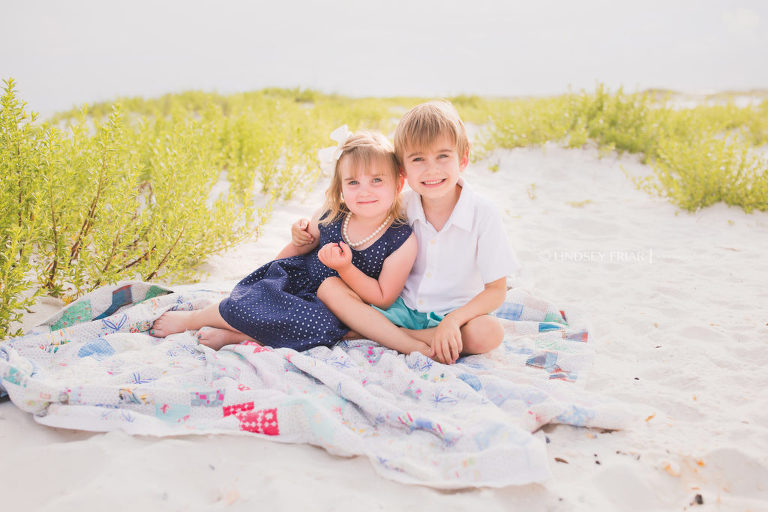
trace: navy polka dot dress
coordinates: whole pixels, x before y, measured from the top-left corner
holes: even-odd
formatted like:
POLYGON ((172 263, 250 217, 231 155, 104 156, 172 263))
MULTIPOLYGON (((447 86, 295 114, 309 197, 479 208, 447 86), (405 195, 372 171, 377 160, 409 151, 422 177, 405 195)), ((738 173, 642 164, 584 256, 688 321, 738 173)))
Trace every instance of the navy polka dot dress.
MULTIPOLYGON (((300 351, 321 345, 332 346, 349 331, 316 296, 317 289, 326 278, 339 275, 336 271, 322 264, 318 257, 319 249, 329 242, 339 243, 342 239, 341 231, 342 219, 325 226, 319 225, 320 241, 316 249, 305 255, 276 260, 259 268, 236 285, 229 297, 220 303, 219 310, 223 318, 229 325, 266 345, 274 347, 288 347, 300 351)), ((411 229, 407 224, 391 225, 378 240, 364 250, 353 250, 352 264, 372 278, 378 278, 385 259, 402 245, 410 235, 411 229)))

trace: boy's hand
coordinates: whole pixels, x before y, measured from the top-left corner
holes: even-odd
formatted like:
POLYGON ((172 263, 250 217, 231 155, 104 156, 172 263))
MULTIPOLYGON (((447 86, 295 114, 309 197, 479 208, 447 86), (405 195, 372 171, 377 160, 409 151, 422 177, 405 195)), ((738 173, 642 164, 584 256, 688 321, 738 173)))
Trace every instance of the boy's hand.
POLYGON ((314 242, 314 237, 310 234, 308 230, 310 223, 309 219, 301 218, 291 226, 292 245, 299 247, 310 244, 314 242))
POLYGON ((437 360, 444 364, 451 364, 455 363, 463 349, 460 327, 456 321, 449 315, 444 317, 437 327, 433 336, 431 346, 437 360))
POLYGON ((321 262, 328 267, 338 271, 340 271, 348 266, 352 264, 352 252, 348 245, 343 242, 337 243, 329 243, 323 246, 318 253, 318 257, 321 262))

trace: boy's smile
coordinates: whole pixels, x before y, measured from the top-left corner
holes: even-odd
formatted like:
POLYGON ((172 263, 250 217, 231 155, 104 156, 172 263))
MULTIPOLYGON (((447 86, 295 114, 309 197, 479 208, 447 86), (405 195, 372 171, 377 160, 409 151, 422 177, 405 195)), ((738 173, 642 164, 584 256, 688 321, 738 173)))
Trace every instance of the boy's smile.
POLYGON ((406 151, 403 160, 405 174, 410 187, 421 196, 428 200, 437 200, 447 197, 452 197, 455 192, 460 173, 465 169, 468 162, 468 153, 463 158, 459 157, 456 146, 448 137, 441 137, 433 142, 429 147, 406 151))

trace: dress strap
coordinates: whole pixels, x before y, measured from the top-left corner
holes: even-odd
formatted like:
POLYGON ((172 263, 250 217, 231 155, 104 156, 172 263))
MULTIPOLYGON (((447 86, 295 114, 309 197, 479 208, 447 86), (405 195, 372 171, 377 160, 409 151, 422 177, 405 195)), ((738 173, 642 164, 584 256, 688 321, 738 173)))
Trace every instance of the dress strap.
POLYGON ((402 224, 396 225, 391 226, 387 231, 388 235, 393 246, 393 251, 400 247, 407 239, 410 235, 413 229, 406 223, 402 224))

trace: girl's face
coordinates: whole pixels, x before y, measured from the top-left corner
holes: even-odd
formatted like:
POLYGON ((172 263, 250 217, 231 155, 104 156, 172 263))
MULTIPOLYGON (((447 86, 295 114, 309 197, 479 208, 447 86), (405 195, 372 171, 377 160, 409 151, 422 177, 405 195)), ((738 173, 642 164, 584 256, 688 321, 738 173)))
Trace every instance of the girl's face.
POLYGON ((391 163, 385 162, 375 158, 367 169, 362 169, 362 166, 348 159, 343 159, 340 163, 341 186, 344 202, 352 213, 362 218, 383 219, 388 214, 398 192, 398 186, 392 174, 391 163))

